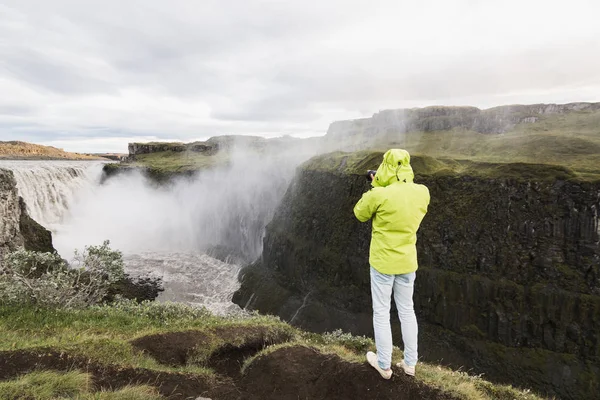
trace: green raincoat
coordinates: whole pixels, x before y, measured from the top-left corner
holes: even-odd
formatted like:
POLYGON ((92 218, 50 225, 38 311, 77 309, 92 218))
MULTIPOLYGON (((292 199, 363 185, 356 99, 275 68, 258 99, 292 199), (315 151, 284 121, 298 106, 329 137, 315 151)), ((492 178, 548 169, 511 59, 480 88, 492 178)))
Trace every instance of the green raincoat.
POLYGON ((365 222, 373 218, 371 243, 370 248, 370 265, 382 274, 406 274, 417 270, 416 233, 427 211, 430 199, 428 187, 413 182, 414 174, 410 164, 410 156, 407 151, 400 149, 392 149, 387 151, 372 183, 373 188, 364 194, 354 208, 354 214, 359 221, 365 222))

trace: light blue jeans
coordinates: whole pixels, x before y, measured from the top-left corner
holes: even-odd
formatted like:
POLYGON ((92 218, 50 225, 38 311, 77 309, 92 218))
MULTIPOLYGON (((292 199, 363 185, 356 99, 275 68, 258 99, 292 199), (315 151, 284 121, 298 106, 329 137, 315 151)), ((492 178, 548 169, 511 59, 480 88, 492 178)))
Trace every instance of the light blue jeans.
POLYGON ((399 275, 391 275, 383 274, 371 267, 370 272, 373 309, 373 322, 379 367, 386 370, 391 367, 393 346, 390 319, 391 297, 393 293, 401 325, 402 337, 404 344, 404 363, 409 366, 415 366, 418 358, 418 327, 413 304, 414 282, 416 278, 416 272, 399 275))

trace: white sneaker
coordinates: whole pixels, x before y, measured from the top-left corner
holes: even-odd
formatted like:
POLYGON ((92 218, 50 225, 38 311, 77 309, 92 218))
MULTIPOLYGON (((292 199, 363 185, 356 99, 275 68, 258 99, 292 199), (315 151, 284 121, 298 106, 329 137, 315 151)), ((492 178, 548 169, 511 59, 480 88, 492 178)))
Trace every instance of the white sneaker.
POLYGON ((387 371, 380 368, 378 364, 378 359, 376 354, 372 352, 368 351, 366 355, 367 360, 370 365, 377 370, 384 379, 390 379, 393 373, 391 369, 387 370, 387 371))
POLYGON ((413 376, 415 376, 415 366, 409 366, 405 364, 403 360, 402 361, 396 364, 396 366, 403 369, 406 375, 413 376))

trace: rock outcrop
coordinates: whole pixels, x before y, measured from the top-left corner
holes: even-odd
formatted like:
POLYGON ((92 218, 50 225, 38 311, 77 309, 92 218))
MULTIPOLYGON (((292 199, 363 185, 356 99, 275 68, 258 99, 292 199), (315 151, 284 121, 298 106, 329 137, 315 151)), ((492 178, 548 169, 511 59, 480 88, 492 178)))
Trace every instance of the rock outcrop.
MULTIPOLYGON (((418 235, 419 269, 415 294, 415 304, 420 326, 420 355, 425 359, 468 368, 493 380, 530 387, 545 393, 567 399, 593 398, 600 390, 600 181, 584 181, 564 168, 530 165, 457 164, 416 156, 413 161, 417 181, 430 187, 432 202, 418 235)), ((301 167, 267 229, 261 259, 241 271, 242 286, 233 298, 236 303, 247 308, 277 315, 304 328, 322 332, 341 328, 357 334, 372 335, 368 259, 370 224, 360 224, 353 216, 352 207, 368 187, 363 172, 379 165, 382 153, 339 153, 315 158, 301 167)))
POLYGON ((122 173, 139 172, 153 182, 159 185, 169 184, 178 179, 194 178, 199 171, 230 166, 233 158, 240 155, 246 156, 251 155, 265 157, 292 151, 296 154, 315 154, 317 149, 322 149, 321 138, 311 138, 301 139, 288 136, 267 139, 262 137, 234 135, 213 137, 203 142, 181 143, 129 143, 129 155, 120 163, 105 164, 103 171, 102 182, 122 173))
POLYGON ((186 145, 183 143, 154 142, 148 143, 128 143, 129 160, 135 160, 135 156, 143 154, 148 154, 152 153, 168 151, 177 152, 182 152, 187 150, 186 145))
POLYGON ((555 114, 563 114, 580 111, 595 111, 600 110, 600 103, 572 103, 563 105, 551 104, 521 105, 502 106, 483 110, 474 107, 457 107, 435 106, 423 108, 386 110, 374 114, 371 118, 332 122, 327 132, 326 139, 333 141, 361 136, 372 140, 386 135, 409 132, 426 132, 456 129, 463 129, 486 134, 492 134, 505 133, 521 123, 535 123, 543 116, 555 114))
POLYGON ((267 149, 272 149, 302 142, 302 140, 289 137, 267 139, 262 137, 254 136, 228 135, 211 137, 203 142, 182 143, 180 142, 169 143, 163 142, 138 143, 129 143, 128 148, 129 153, 128 160, 133 162, 138 155, 164 152, 191 152, 200 153, 211 157, 221 151, 227 151, 237 147, 247 150, 252 150, 259 151, 267 149))
POLYGON ((16 249, 21 248, 34 251, 51 252, 55 251, 52 245, 51 233, 28 215, 25 203, 22 198, 18 196, 16 184, 12 171, 0 169, 0 263, 4 258, 5 254, 16 249))

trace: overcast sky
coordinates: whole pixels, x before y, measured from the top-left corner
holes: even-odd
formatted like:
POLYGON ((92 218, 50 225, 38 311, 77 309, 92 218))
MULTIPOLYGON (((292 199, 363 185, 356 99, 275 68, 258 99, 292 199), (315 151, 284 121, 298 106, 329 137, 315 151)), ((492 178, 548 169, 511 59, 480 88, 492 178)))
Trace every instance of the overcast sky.
POLYGON ((472 105, 484 108, 502 104, 547 102, 600 101, 600 1, 474 0, 321 0, 315 1, 195 0, 0 0, 0 140, 22 140, 60 147, 70 151, 126 151, 128 142, 160 139, 192 141, 223 134, 252 134, 270 137, 285 135, 300 136, 323 135, 331 121, 369 116, 382 109, 439 105, 472 105))

